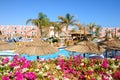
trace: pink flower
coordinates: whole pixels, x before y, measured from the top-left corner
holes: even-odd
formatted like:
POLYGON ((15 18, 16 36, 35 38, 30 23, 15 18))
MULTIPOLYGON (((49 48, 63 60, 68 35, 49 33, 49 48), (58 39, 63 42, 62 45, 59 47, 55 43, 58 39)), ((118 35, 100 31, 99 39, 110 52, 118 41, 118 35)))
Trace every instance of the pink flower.
POLYGON ((120 71, 115 71, 114 73, 114 77, 117 79, 120 79, 120 71))
POLYGON ((17 65, 13 62, 9 65, 12 67, 16 66, 17 65))
POLYGON ((108 78, 104 78, 101 80, 108 80, 108 78))
POLYGON ((50 80, 55 80, 55 76, 53 74, 50 78, 50 80))
POLYGON ((37 77, 34 72, 30 72, 25 74, 26 78, 32 80, 36 80, 37 77))
POLYGON ((102 76, 104 72, 102 71, 100 71, 100 73, 102 76))
POLYGON ((3 76, 2 79, 3 80, 9 80, 11 79, 7 76, 3 76))
POLYGON ((93 80, 97 80, 94 78, 90 79, 93 80))
POLYGON ((90 75, 94 74, 93 73, 93 71, 90 70, 86 72, 89 74, 90 75))
POLYGON ((69 68, 68 70, 64 70, 65 74, 69 74, 70 72, 69 68))
POLYGON ((29 61, 24 61, 22 67, 23 68, 29 68, 31 66, 31 62, 29 61))
POLYGON ((68 78, 68 74, 65 74, 64 77, 67 78, 68 78))
POLYGON ((50 76, 52 74, 49 72, 47 72, 47 76, 50 76))
POLYGON ((9 62, 9 58, 6 58, 2 60, 2 63, 3 65, 9 62))
POLYGON ((104 73, 105 76, 109 77, 110 75, 108 73, 104 73))
POLYGON ((19 59, 18 55, 15 55, 13 59, 14 60, 15 60, 19 59))
POLYGON ((20 72, 16 72, 15 74, 16 78, 16 80, 24 80, 24 74, 20 72))
POLYGON ((85 79, 85 75, 81 75, 80 78, 80 79, 84 80, 85 79))
POLYGON ((21 59, 20 57, 20 62, 25 62, 26 60, 25 56, 24 58, 23 56, 21 59))
POLYGON ((115 56, 115 60, 116 59, 120 60, 120 56, 115 56))
POLYGON ((9 74, 9 76, 12 76, 12 70, 9 74))
POLYGON ((103 64, 101 64, 102 67, 107 68, 109 67, 109 61, 106 59, 104 59, 103 64))
POLYGON ((72 69, 73 70, 70 70, 71 73, 75 75, 76 75, 76 71, 72 69))

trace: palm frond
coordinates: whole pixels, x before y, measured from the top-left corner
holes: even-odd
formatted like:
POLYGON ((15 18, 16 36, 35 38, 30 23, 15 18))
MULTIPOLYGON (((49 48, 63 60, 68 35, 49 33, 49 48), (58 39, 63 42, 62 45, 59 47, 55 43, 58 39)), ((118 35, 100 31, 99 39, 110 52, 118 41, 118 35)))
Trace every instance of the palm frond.
POLYGON ((80 30, 84 29, 83 28, 81 24, 79 23, 75 25, 80 29, 78 30, 80 30))
POLYGON ((42 13, 41 11, 38 15, 38 19, 41 20, 48 18, 47 17, 47 15, 42 13))
POLYGON ((65 18, 62 16, 58 16, 58 19, 62 21, 65 21, 65 18))
POLYGON ((28 19, 26 22, 26 24, 30 23, 32 20, 33 19, 28 19))

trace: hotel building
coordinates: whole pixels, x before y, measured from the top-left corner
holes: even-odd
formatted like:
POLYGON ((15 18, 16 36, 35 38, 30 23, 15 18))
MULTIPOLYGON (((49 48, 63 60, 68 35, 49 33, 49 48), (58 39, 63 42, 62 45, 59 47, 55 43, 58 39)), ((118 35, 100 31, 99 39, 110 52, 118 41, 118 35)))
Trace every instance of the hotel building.
MULTIPOLYGON (((22 36, 34 36, 35 35, 37 31, 37 27, 36 26, 32 26, 26 25, 27 26, 19 25, 0 25, 0 29, 3 35, 9 36, 13 36, 17 34, 21 35, 22 36)), ((106 33, 106 31, 110 31, 112 34, 109 35, 115 35, 119 37, 120 37, 120 28, 107 28, 103 27, 100 32, 100 37, 104 37, 106 33)), ((53 29, 55 28, 50 28, 48 36, 53 36, 54 34, 54 30, 53 29)))

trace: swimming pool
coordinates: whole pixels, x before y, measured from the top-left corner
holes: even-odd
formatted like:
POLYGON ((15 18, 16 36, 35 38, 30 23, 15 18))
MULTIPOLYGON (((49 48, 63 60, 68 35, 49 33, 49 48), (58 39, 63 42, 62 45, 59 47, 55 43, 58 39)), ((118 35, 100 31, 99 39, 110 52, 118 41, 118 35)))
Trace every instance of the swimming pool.
MULTIPOLYGON (((46 60, 53 58, 51 59, 55 59, 59 57, 59 55, 65 56, 66 57, 70 57, 70 55, 79 55, 79 53, 75 52, 73 53, 64 49, 65 48, 60 48, 58 52, 52 54, 44 55, 39 56, 39 58, 41 58, 48 59, 46 60)), ((38 58, 35 56, 30 56, 26 54, 22 54, 21 57, 24 57, 28 60, 36 60, 38 58)))
MULTIPOLYGON (((70 55, 79 55, 79 53, 77 52, 72 52, 68 51, 63 48, 59 48, 59 51, 55 53, 46 55, 42 55, 38 57, 41 58, 43 58, 48 60, 48 59, 52 58, 55 59, 59 57, 59 55, 65 56, 66 57, 70 57, 70 55)), ((11 58, 12 60, 14 56, 19 54, 14 53, 13 54, 14 50, 10 51, 12 50, 8 50, 6 51, 0 51, 0 56, 6 56, 11 58)), ((37 57, 34 55, 21 54, 21 55, 19 56, 24 57, 28 60, 37 60, 37 57)))
MULTIPOLYGON (((46 55, 39 56, 39 58, 43 58, 48 60, 48 59, 52 58, 55 59, 59 57, 59 55, 65 56, 66 57, 70 57, 72 55, 77 56, 75 55, 79 55, 83 56, 83 54, 78 52, 72 52, 68 51, 63 48, 59 48, 59 51, 55 53, 46 55)), ((8 50, 6 51, 0 51, 0 56, 4 56, 8 57, 12 60, 15 55, 19 55, 14 53, 13 54, 14 50, 8 50)), ((26 54, 22 54, 19 56, 24 57, 28 60, 37 60, 37 57, 35 55, 31 55, 31 56, 26 54)), ((90 54, 85 54, 85 58, 86 56, 88 59, 89 55, 90 54)), ((120 57, 120 51, 118 51, 117 55, 119 55, 120 57)), ((115 52, 113 51, 112 51, 113 53, 115 52)), ((107 54, 108 56, 108 53, 107 54)), ((95 55, 95 54, 94 53, 94 55, 95 55)), ((104 53, 104 55, 105 55, 105 54, 104 53)))

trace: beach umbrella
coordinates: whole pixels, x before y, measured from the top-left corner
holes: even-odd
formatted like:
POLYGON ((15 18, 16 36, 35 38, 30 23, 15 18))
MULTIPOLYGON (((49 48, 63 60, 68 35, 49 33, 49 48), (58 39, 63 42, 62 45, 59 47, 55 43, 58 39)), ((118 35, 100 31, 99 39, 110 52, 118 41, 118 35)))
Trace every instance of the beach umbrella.
POLYGON ((19 33, 13 34, 14 37, 17 37, 22 35, 19 33))
POLYGON ((7 36, 3 35, 0 35, 0 39, 5 38, 7 36))
MULTIPOLYGON (((115 53, 113 54, 114 56, 111 56, 110 53, 109 56, 113 57, 116 56, 116 51, 118 50, 119 51, 120 50, 120 40, 119 39, 105 39, 105 40, 98 42, 99 45, 106 49, 106 57, 108 57, 108 53, 109 53, 109 51, 115 51, 115 53)), ((113 52, 112 53, 113 53, 113 52)))
POLYGON ((32 42, 28 42, 22 46, 21 45, 19 49, 18 47, 15 51, 15 53, 21 53, 19 54, 25 53, 29 55, 36 55, 36 56, 49 54, 54 53, 58 51, 58 49, 53 47, 49 44, 40 40, 41 39, 35 38, 32 42))
POLYGON ((1 40, 0 41, 0 51, 7 50, 13 50, 14 49, 14 45, 10 44, 7 44, 9 43, 1 40))
POLYGON ((87 40, 83 40, 85 41, 81 41, 77 43, 74 45, 69 46, 65 49, 67 50, 76 52, 85 53, 92 53, 90 54, 94 53, 99 54, 104 52, 106 50, 104 49, 91 41, 87 40))
POLYGON ((82 34, 86 33, 87 34, 91 34, 87 31, 84 31, 84 29, 80 30, 78 30, 74 32, 71 32, 71 34, 82 34))
POLYGON ((116 39, 107 39, 109 40, 104 40, 97 43, 107 49, 114 50, 120 50, 120 40, 116 39))
POLYGON ((84 29, 78 30, 74 32, 71 32, 71 35, 74 41, 74 39, 80 40, 84 40, 85 38, 89 38, 93 35, 87 31, 85 26, 84 29))

